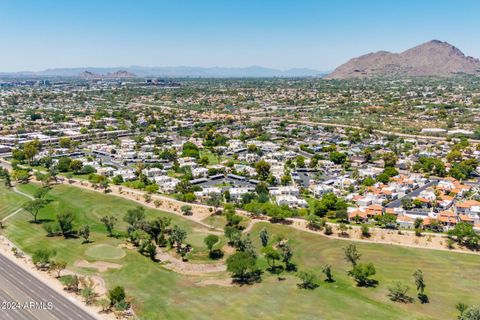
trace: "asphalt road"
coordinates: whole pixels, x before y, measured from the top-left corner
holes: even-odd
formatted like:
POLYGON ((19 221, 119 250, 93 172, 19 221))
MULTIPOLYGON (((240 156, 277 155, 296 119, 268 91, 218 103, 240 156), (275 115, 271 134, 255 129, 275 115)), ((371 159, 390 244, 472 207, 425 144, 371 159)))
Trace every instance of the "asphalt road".
POLYGON ((54 290, 4 256, 0 254, 0 320, 7 320, 93 320, 98 319, 91 315, 64 296, 54 290))
POLYGON ((438 182, 437 180, 433 180, 420 187, 416 189, 410 193, 407 194, 403 197, 395 200, 387 204, 386 207, 389 208, 401 207, 402 205, 402 201, 403 199, 414 198, 418 196, 422 191, 437 184, 438 182))

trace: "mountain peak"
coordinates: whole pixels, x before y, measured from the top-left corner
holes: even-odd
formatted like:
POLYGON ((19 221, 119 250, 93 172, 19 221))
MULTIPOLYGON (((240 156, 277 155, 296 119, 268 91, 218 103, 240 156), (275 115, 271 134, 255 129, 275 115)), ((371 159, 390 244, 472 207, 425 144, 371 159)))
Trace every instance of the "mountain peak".
POLYGON ((474 58, 465 56, 463 52, 454 46, 446 42, 438 40, 430 40, 407 50, 401 53, 392 53, 385 51, 379 51, 375 53, 370 53, 353 59, 335 69, 335 70, 324 78, 329 79, 365 78, 376 77, 382 77, 401 76, 405 77, 426 76, 451 76, 457 73, 463 73, 480 75, 480 61, 474 58))

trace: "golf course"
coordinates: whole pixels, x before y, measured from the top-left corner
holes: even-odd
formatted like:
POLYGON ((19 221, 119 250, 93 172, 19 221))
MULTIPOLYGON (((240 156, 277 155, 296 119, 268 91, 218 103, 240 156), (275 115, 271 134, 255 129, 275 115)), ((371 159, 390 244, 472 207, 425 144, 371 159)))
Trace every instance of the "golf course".
MULTIPOLYGON (((294 229, 287 226, 263 222, 255 224, 249 235, 259 255, 259 265, 263 271, 260 282, 242 286, 230 283, 230 275, 226 271, 187 275, 170 270, 165 261, 153 261, 128 245, 126 238, 127 223, 122 220, 127 210, 136 208, 138 203, 110 195, 66 185, 54 185, 46 197, 49 203, 39 211, 38 218, 41 223, 32 223, 32 215, 23 209, 4 222, 3 234, 28 255, 41 248, 55 249, 56 254, 54 258, 66 261, 68 269, 81 274, 101 276, 105 281, 107 289, 119 285, 123 286, 139 319, 368 319, 455 319, 459 313, 454 306, 459 302, 477 306, 480 300, 480 255, 378 244, 355 243, 361 255, 360 262, 372 262, 377 272, 373 277, 379 284, 375 287, 358 287, 347 273, 351 266, 344 258, 343 249, 350 241, 329 239, 323 236, 294 229), (268 264, 262 254, 259 233, 264 227, 273 238, 279 235, 287 238, 293 252, 292 261, 299 271, 310 271, 319 278, 319 287, 314 290, 299 289, 296 272, 283 272, 279 275, 266 271, 268 264), (91 234, 86 244, 79 238, 48 237, 42 224, 55 219, 57 213, 67 211, 75 214, 74 226, 89 225, 91 234), (388 296, 388 287, 396 280, 410 286, 409 295, 416 298, 415 282, 412 275, 418 268, 423 271, 429 303, 421 304, 417 299, 412 303, 392 302, 388 296), (101 219, 105 215, 117 217, 113 237, 109 237, 101 219), (85 260, 90 263, 101 262, 114 264, 119 266, 101 271, 95 268, 81 266, 76 262, 85 260), (334 281, 330 283, 323 281, 322 267, 327 264, 331 265, 334 281)), ((187 257, 189 263, 222 263, 231 254, 223 234, 215 247, 225 252, 225 257, 214 261, 208 258, 208 250, 203 241, 206 235, 219 232, 177 215, 145 207, 146 218, 169 217, 172 225, 177 225, 188 232, 186 241, 192 248, 187 257)), ((0 218, 6 217, 20 208, 30 199, 1 185, 0 190, 0 218)), ((33 195, 40 185, 31 183, 15 186, 21 192, 33 195)), ((221 227, 223 221, 219 216, 204 220, 221 227)))

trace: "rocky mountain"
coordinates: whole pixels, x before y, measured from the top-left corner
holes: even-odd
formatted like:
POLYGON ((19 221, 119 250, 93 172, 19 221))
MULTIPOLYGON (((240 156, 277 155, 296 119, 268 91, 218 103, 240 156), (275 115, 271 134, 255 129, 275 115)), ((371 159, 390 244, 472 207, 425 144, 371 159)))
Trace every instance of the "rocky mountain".
POLYGON ((119 70, 119 71, 107 73, 104 77, 107 78, 112 78, 116 79, 117 78, 133 78, 138 77, 133 73, 129 72, 125 70, 119 70))
POLYGON ((84 71, 80 73, 79 76, 80 77, 84 79, 91 80, 97 80, 101 79, 101 75, 98 74, 90 71, 84 71))
MULTIPOLYGON (((78 74, 77 75, 81 78, 89 80, 113 79, 134 78, 136 77, 136 75, 130 72, 124 70, 120 70, 112 72, 109 72, 105 74, 101 74, 89 70, 85 70, 78 74)), ((76 75, 71 75, 74 76, 76 75)))
POLYGON ((391 77, 400 76, 404 77, 427 76, 451 76, 458 73, 463 73, 480 75, 480 62, 478 59, 464 55, 459 49, 448 43, 437 40, 433 40, 407 50, 401 53, 393 53, 385 51, 381 51, 364 55, 350 60, 336 69, 324 78, 329 79, 367 78, 374 77, 391 77))

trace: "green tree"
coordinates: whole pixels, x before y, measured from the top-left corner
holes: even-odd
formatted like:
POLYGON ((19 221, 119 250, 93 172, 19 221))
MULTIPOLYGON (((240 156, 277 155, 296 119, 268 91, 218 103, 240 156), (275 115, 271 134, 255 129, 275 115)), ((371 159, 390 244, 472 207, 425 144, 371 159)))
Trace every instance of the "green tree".
POLYGON ((61 273, 65 268, 66 270, 67 263, 64 261, 51 261, 49 266, 49 270, 57 273, 56 278, 60 278, 61 274, 61 273))
POLYGON ((349 275, 353 277, 356 282, 358 286, 372 286, 376 284, 375 280, 368 278, 376 274, 375 266, 371 263, 360 263, 355 265, 354 265, 352 270, 349 271, 349 275))
POLYGON ((63 157, 59 158, 56 168, 59 172, 68 172, 70 169, 70 165, 72 161, 72 159, 68 157, 63 157))
POLYGON ((307 228, 311 229, 312 230, 321 230, 321 229, 323 226, 321 222, 321 220, 317 215, 313 214, 309 214, 306 219, 307 221, 307 228))
POLYGON ((296 269, 296 267, 291 261, 291 260, 293 256, 293 252, 290 246, 288 243, 284 243, 286 244, 279 245, 281 253, 282 258, 282 262, 286 263, 285 264, 285 268, 287 271, 291 271, 296 269))
POLYGON ((34 198, 37 199, 44 199, 46 195, 47 195, 50 190, 50 188, 48 187, 43 187, 41 188, 36 190, 34 194, 34 198))
POLYGON ((171 233, 171 238, 174 245, 175 243, 177 253, 179 253, 181 251, 183 242, 187 237, 187 232, 183 229, 176 225, 175 225, 172 230, 171 233))
POLYGON ((259 234, 260 239, 263 247, 266 247, 268 244, 269 238, 269 234, 266 228, 262 228, 262 229, 259 234))
POLYGON ((299 288, 312 290, 318 287, 318 282, 317 278, 313 273, 309 272, 298 272, 297 275, 301 282, 298 286, 299 288))
POLYGON ((358 251, 355 244, 350 244, 346 246, 348 247, 343 248, 345 259, 348 262, 352 264, 352 267, 355 267, 357 263, 361 256, 361 255, 358 251))
POLYGON ((208 249, 211 255, 213 248, 213 246, 219 241, 219 237, 216 235, 211 234, 207 236, 206 236, 204 240, 204 242, 208 249))
POLYGON ((361 229, 362 236, 367 238, 371 236, 369 227, 367 225, 363 225, 362 224, 361 229))
POLYGON ((114 306, 125 301, 126 297, 126 294, 124 288, 121 286, 116 286, 116 287, 110 290, 109 289, 108 295, 110 302, 111 306, 114 306))
POLYGON ((329 156, 331 161, 336 164, 339 165, 345 163, 346 159, 347 159, 347 155, 344 153, 336 151, 332 151, 329 156))
POLYGON ((150 240, 147 245, 146 245, 144 250, 147 256, 150 257, 151 260, 153 261, 157 260, 156 259, 157 248, 156 247, 150 240))
POLYGON ((426 285, 424 280, 423 273, 420 269, 419 269, 414 272, 413 277, 414 277, 415 283, 417 289, 418 297, 422 304, 423 303, 427 303, 428 301, 428 296, 424 293, 426 285))
POLYGON ((60 278, 60 282, 64 285, 66 290, 68 291, 77 293, 79 289, 79 277, 76 275, 65 275, 61 277, 60 278))
POLYGON ((117 218, 113 216, 103 216, 100 221, 104 224, 107 230, 109 238, 113 236, 113 232, 114 226, 117 221, 117 218))
POLYGON ((460 313, 459 317, 457 318, 461 319, 461 317, 462 317, 464 313, 469 307, 468 305, 462 302, 458 302, 460 303, 457 303, 455 307, 460 313))
POLYGON ((269 265, 271 270, 275 270, 276 268, 275 261, 282 259, 280 254, 277 250, 270 246, 267 247, 266 246, 263 250, 264 255, 267 260, 268 265, 269 265))
POLYGON ((66 212, 57 214, 57 220, 60 231, 61 234, 66 238, 70 236, 72 234, 73 230, 73 224, 75 217, 75 215, 71 212, 66 212))
POLYGON ((12 187, 10 174, 7 169, 4 169, 2 177, 3 177, 4 181, 4 183, 5 187, 10 188, 12 187))
POLYGON ((32 256, 32 261, 35 266, 40 269, 46 267, 50 264, 51 260, 50 259, 56 254, 55 250, 51 250, 46 248, 41 248, 43 249, 39 249, 35 250, 32 256))
POLYGON ((59 144, 61 148, 69 148, 71 147, 71 143, 72 143, 71 139, 67 137, 64 137, 59 139, 59 144))
POLYGON ((413 298, 409 296, 408 295, 407 293, 410 287, 398 281, 396 281, 390 286, 388 286, 389 293, 388 295, 392 301, 396 302, 409 303, 413 302, 413 298))
POLYGON ((330 282, 331 283, 335 281, 333 278, 332 272, 331 265, 327 264, 323 267, 322 271, 325 275, 326 279, 325 280, 326 282, 330 282))
POLYGON ((137 229, 144 223, 145 219, 145 210, 142 206, 137 206, 136 208, 128 210, 126 214, 124 216, 123 220, 129 224, 133 229, 137 229))
POLYGON ((249 253, 240 251, 235 253, 229 257, 228 257, 226 262, 227 266, 227 271, 231 273, 234 280, 241 283, 249 283, 257 277, 255 277, 258 273, 256 257, 249 253))
POLYGON ((26 159, 30 162, 32 161, 35 156, 38 152, 40 148, 40 142, 37 140, 33 140, 35 141, 26 142, 23 147, 23 151, 26 159))
POLYGON ((472 225, 464 222, 460 222, 452 229, 448 231, 449 237, 454 238, 459 244, 464 245, 470 248, 477 248, 480 236, 475 232, 472 225))
POLYGON ((74 172, 78 174, 82 170, 83 166, 83 164, 81 160, 75 159, 76 160, 72 160, 69 165, 69 170, 74 172))
POLYGON ((470 307, 466 309, 460 317, 459 319, 462 320, 480 320, 480 307, 476 306, 478 307, 470 307))
POLYGON ((255 164, 255 169, 257 173, 260 180, 266 180, 270 174, 270 164, 264 160, 261 160, 255 164))
POLYGON ((183 205, 181 206, 181 210, 183 214, 184 215, 191 215, 192 213, 192 206, 190 205, 183 205))
POLYGON ((396 163, 398 159, 395 153, 391 152, 387 152, 383 154, 384 166, 385 168, 390 167, 395 167, 396 163))
POLYGON ((83 243, 89 243, 90 232, 90 228, 89 225, 84 225, 79 229, 78 234, 84 239, 83 243))
POLYGON ((32 215, 34 219, 34 223, 37 223, 37 217, 39 212, 42 208, 46 206, 47 202, 43 199, 35 199, 26 203, 23 207, 23 209, 27 211, 32 215))

